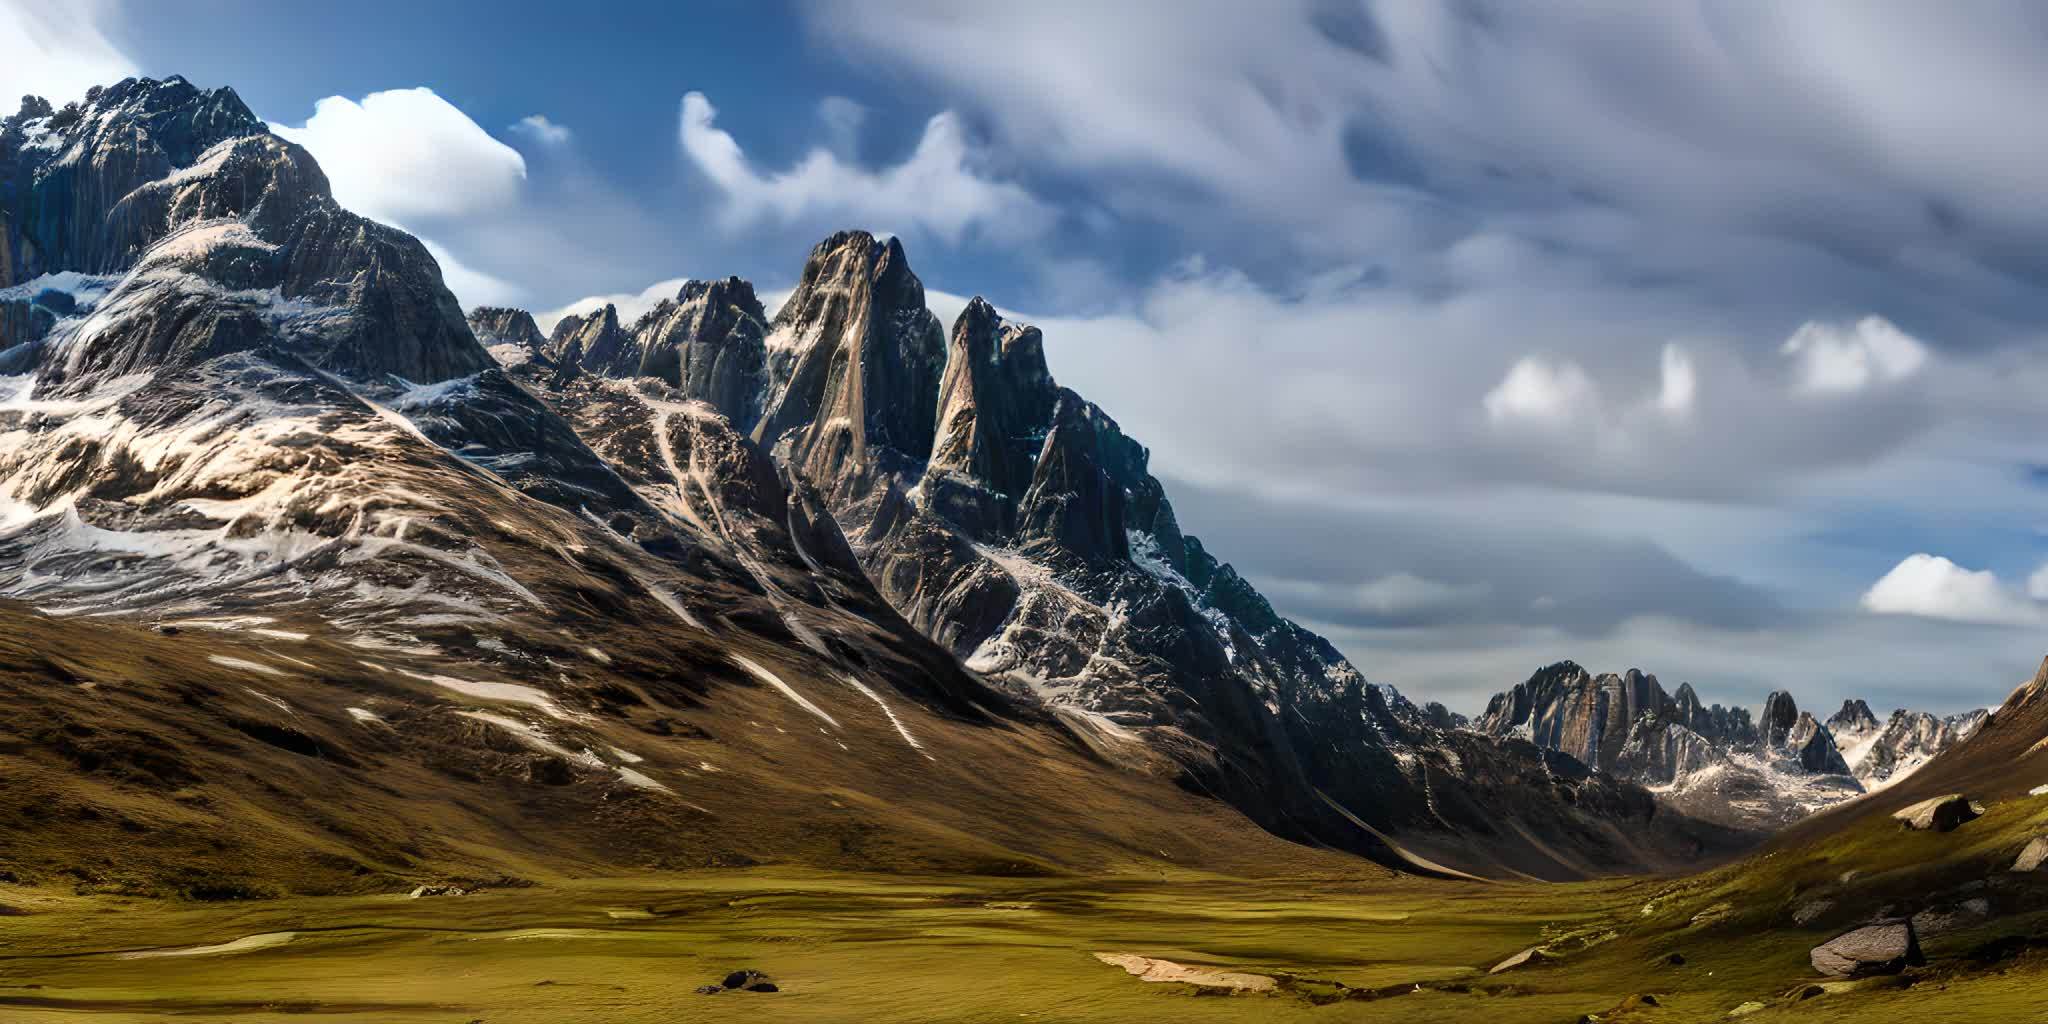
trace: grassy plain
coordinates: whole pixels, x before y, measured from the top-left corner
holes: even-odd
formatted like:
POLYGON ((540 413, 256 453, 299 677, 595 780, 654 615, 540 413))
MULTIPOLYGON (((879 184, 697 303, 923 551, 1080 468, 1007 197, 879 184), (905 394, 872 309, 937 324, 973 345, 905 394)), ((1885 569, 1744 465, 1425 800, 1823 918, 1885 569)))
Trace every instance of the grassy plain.
MULTIPOLYGON (((279 899, 209 905, 16 888, 1 893, 16 912, 0 918, 0 1019, 8 1022, 225 1020, 558 1024, 562 1022, 766 1022, 1501 1021, 1715 1021, 1752 1000, 1764 1004, 1744 1020, 2032 1020, 2048 1012, 2041 986, 2048 957, 2029 949, 1988 969, 1965 956, 1998 935, 2039 932, 2039 915, 2023 915, 1928 942, 1931 964, 1906 980, 1885 979, 1801 1000, 1814 977, 1804 956, 1829 931, 1786 927, 1779 913, 1750 913, 1750 905, 1780 905, 1815 865, 1758 872, 1757 864, 1679 882, 1642 879, 1562 885, 1460 883, 1361 875, 1252 880, 1188 873, 1089 880, 895 876, 764 868, 573 879, 452 897, 359 896, 279 899), (1276 978, 1272 992, 1230 994, 1189 984, 1144 982, 1094 955, 1120 952, 1276 978), (695 992, 740 967, 766 972, 780 993, 695 992), (1519 950, 1544 943, 1556 959, 1494 976, 1486 969, 1519 950), (1657 1004, 1607 1012, 1644 993, 1657 1004), (1746 909, 1717 919, 1715 908, 1734 899, 1746 909)), ((1856 857, 1890 857, 1895 846, 1873 842, 1856 857)))

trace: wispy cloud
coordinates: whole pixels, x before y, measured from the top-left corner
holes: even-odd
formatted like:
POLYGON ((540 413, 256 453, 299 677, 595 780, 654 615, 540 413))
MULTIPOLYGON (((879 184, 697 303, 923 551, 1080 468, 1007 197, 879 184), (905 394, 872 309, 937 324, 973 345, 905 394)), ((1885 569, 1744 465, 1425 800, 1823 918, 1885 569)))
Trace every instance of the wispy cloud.
MULTIPOLYGON (((1054 214, 1019 184, 997 180, 977 170, 959 118, 948 111, 930 118, 914 151, 902 163, 871 170, 845 161, 831 149, 816 148, 787 170, 760 172, 731 134, 715 125, 717 110, 702 93, 690 92, 681 102, 680 143, 691 161, 727 198, 726 223, 739 228, 766 217, 786 224, 800 220, 845 221, 895 231, 922 230, 954 244, 971 232, 995 238, 1027 238, 1045 229, 1054 214)), ((841 110, 840 137, 852 130, 841 110)))

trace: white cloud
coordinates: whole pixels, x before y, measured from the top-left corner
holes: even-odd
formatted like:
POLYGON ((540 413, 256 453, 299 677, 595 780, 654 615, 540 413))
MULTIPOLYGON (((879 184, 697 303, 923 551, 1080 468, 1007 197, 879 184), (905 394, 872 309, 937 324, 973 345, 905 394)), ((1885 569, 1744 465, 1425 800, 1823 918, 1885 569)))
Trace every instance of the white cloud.
POLYGON ((1658 408, 1673 416, 1685 416, 1693 410, 1697 394, 1697 373, 1691 357, 1677 344, 1666 344, 1661 355, 1661 386, 1657 401, 1658 408))
POLYGON ((501 209, 517 201, 527 172, 523 156, 491 136, 464 113, 426 87, 371 93, 359 103, 336 95, 317 101, 314 115, 301 127, 271 124, 273 132, 310 150, 328 176, 338 203, 377 221, 400 222, 475 215, 501 209))
POLYGON ((1375 614, 1393 616, 1453 607, 1487 595, 1490 589, 1487 583, 1453 584, 1418 576, 1407 572, 1398 572, 1357 584, 1353 591, 1353 599, 1358 609, 1375 614))
POLYGON ((1616 444, 1645 411, 1654 410, 1669 418, 1682 419, 1693 413, 1698 395, 1698 373, 1691 355, 1676 343, 1666 343, 1660 356, 1658 392, 1631 406, 1611 407, 1602 397, 1599 386, 1582 366, 1568 360, 1526 355, 1517 361, 1499 383, 1482 397, 1482 405, 1491 423, 1504 429, 1533 424, 1551 428, 1575 425, 1616 444))
POLYGON ((2048 564, 2044 564, 2030 575, 2027 584, 2027 590, 2028 596, 2038 601, 2048 601, 2048 564))
POLYGON ((816 148, 787 170, 764 173, 756 169, 732 135, 714 125, 717 111, 702 93, 689 92, 682 101, 679 138, 686 155, 730 200, 725 217, 734 229, 768 218, 788 224, 803 218, 850 220, 862 224, 915 226, 956 244, 971 231, 1002 239, 1035 236, 1051 224, 1053 213, 1021 186, 982 176, 975 170, 959 117, 947 111, 931 118, 917 146, 902 163, 872 171, 846 162, 828 148, 816 148))
POLYGON ((638 292, 614 293, 587 296, 555 309, 535 313, 536 324, 544 334, 551 334, 556 324, 563 318, 570 315, 584 315, 601 309, 606 305, 615 305, 621 324, 629 325, 664 300, 674 299, 688 278, 680 277, 659 281, 638 292))
POLYGON ((550 146, 559 146, 568 143, 572 136, 570 129, 563 125, 554 122, 544 115, 536 113, 523 118, 508 127, 509 131, 528 138, 539 144, 550 146))
POLYGON ((1837 394, 1860 391, 1875 385, 1902 380, 1918 372, 1929 361, 1927 347, 1882 317, 1868 316, 1849 326, 1810 322, 1798 329, 1782 346, 1782 353, 1794 360, 1800 386, 1808 392, 1837 394))
POLYGON ((868 109, 856 101, 840 96, 828 96, 819 102, 817 114, 825 133, 829 150, 847 160, 856 160, 859 135, 866 122, 868 109))
POLYGON ((1953 621, 2005 625, 2038 625, 2044 621, 2043 609, 2026 596, 2004 585, 1991 570, 1968 570, 1943 557, 1918 552, 1906 558, 1876 582, 1861 598, 1861 606, 1872 613, 1915 616, 1953 621))
POLYGON ((100 26, 113 14, 113 4, 95 0, 59 4, 42 0, 0 0, 0 109, 0 117, 14 114, 18 99, 27 94, 41 95, 60 107, 71 100, 82 100, 85 92, 94 85, 109 85, 138 73, 133 62, 109 41, 100 26))
POLYGON ((1563 424, 1598 409, 1598 389, 1586 372, 1575 363, 1528 356, 1517 361, 1500 383, 1483 397, 1483 406, 1494 423, 1506 423, 1522 420, 1552 425, 1563 424))

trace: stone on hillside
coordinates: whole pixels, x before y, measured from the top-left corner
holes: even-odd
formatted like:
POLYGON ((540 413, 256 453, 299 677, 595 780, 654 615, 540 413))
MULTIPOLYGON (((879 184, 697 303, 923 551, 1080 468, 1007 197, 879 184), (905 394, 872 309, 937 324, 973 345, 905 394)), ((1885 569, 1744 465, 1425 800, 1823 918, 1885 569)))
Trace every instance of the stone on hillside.
POLYGON ((2041 869, 2044 863, 2048 863, 2048 836, 2036 836, 2023 848, 2010 870, 2014 872, 2031 872, 2041 869))
POLYGON ((1909 829, 1948 832, 1984 814, 1983 807, 1960 794, 1948 794, 1914 804, 1895 813, 1893 817, 1909 829))
POLYGON ((774 993, 779 991, 779 987, 769 980, 768 976, 752 969, 745 969, 729 972, 722 980, 720 984, 702 986, 695 990, 700 994, 716 994, 723 991, 743 991, 761 993, 774 993))
POLYGON ((1517 969, 1546 963, 1554 958, 1541 947, 1530 947, 1498 963, 1489 970, 1488 974, 1498 974, 1517 969))
POLYGON ((1809 901, 1799 906, 1793 913, 1793 921, 1797 924, 1802 926, 1810 924, 1819 919, 1835 906, 1835 900, 1822 898, 1809 901))
POLYGON ((1837 977, 1858 977, 1876 974, 1895 974, 1907 967, 1924 963, 1913 923, 1909 920, 1872 924, 1846 933, 1810 950, 1810 963, 1821 974, 1837 977))
POLYGON ((1991 912, 1991 906, 1988 900, 1981 896, 1956 903, 1927 908, 1914 915, 1912 921, 1916 934, 1931 937, 1964 928, 1988 918, 1991 912))

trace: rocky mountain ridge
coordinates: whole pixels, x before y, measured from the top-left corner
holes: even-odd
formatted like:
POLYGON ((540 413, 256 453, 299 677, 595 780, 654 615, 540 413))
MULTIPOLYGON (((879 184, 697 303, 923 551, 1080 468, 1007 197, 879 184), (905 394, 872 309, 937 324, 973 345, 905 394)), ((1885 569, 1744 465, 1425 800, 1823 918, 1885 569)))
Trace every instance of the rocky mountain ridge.
POLYGON ((1527 680, 1495 696, 1472 727, 1488 735, 1519 737, 1572 756, 1594 768, 1650 786, 1663 802, 1697 816, 1735 826, 1774 829, 1905 776, 1932 756, 1961 742, 1984 719, 1983 711, 1943 720, 1926 713, 1896 712, 1888 725, 1880 726, 1863 701, 1849 701, 1823 724, 1784 691, 1771 692, 1754 715, 1746 708, 1704 704, 1689 682, 1668 694, 1655 677, 1636 670, 1596 675, 1568 660, 1540 669, 1527 680))
POLYGON ((123 887, 249 888, 271 871, 330 888, 451 863, 502 873, 527 855, 612 864, 803 863, 1029 872, 1165 858, 1199 864, 1273 847, 1270 833, 1420 871, 1565 877, 1670 866, 1734 849, 1752 837, 1660 809, 1648 792, 1532 744, 1443 728, 1448 715, 1366 681, 1329 643, 1280 616, 1236 571, 1182 531, 1140 445, 1045 369, 1040 336, 979 304, 948 333, 930 312, 900 244, 849 231, 814 249, 796 293, 770 321, 744 281, 696 283, 629 327, 609 308, 563 322, 542 342, 529 316, 499 308, 466 322, 419 241, 339 208, 310 154, 270 133, 233 94, 173 79, 121 81, 64 110, 27 102, 0 133, 0 595, 11 630, 40 639, 0 677, 8 786, 0 821, 33 872, 78 871, 110 843, 114 807, 150 841, 124 844, 123 887), (232 877, 187 883, 175 873, 197 863, 232 877))
POLYGON ((1847 766, 1868 790, 1880 789, 1911 774, 1933 757, 1967 739, 1981 727, 1990 713, 1982 708, 1943 717, 1896 708, 1885 722, 1880 723, 1864 700, 1848 700, 1825 724, 1840 746, 1847 766))
MULTIPOLYGON (((1164 489, 1148 471, 1149 453, 1103 409, 1055 381, 1038 328, 1008 321, 977 296, 947 330, 924 306, 924 290, 900 241, 843 231, 814 247, 793 291, 762 335, 702 319, 686 322, 670 343, 691 352, 706 346, 763 375, 665 378, 616 355, 644 331, 619 331, 603 309, 557 326, 547 367, 521 366, 513 374, 573 424, 605 419, 588 405, 601 393, 576 377, 666 384, 676 402, 698 402, 750 433, 782 468, 816 487, 868 577, 901 615, 975 671, 1061 713, 1121 761, 1219 796, 1274 832, 1407 863, 1452 864, 1553 874, 1572 871, 1579 851, 1626 860, 1688 828, 1681 815, 1659 822, 1647 793, 1611 783, 1531 746, 1464 733, 1446 708, 1420 709, 1389 687, 1371 684, 1326 641, 1279 615, 1254 587, 1182 529, 1164 489), (1569 822, 1580 838, 1555 844, 1532 840, 1569 822), (1490 853, 1472 860, 1467 839, 1489 835, 1490 853)), ((717 287, 691 281, 675 301, 679 307, 717 287)))

